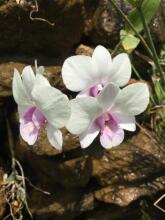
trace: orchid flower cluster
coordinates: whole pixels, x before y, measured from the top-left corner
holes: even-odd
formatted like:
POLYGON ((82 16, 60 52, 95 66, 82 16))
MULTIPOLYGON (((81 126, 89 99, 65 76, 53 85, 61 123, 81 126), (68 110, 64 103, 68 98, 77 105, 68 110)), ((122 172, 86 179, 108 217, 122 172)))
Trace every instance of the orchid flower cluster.
POLYGON ((35 75, 30 66, 25 67, 21 75, 16 69, 14 70, 13 85, 13 95, 15 100, 18 105, 18 109, 20 120, 20 133, 22 137, 29 145, 33 145, 36 141, 41 127, 45 126, 48 139, 51 145, 57 149, 62 150, 63 137, 60 128, 65 126, 71 133, 79 136, 80 144, 82 148, 87 148, 100 133, 100 142, 103 147, 107 149, 119 145, 124 140, 124 130, 135 131, 136 127, 135 116, 141 113, 146 109, 149 102, 149 91, 146 83, 139 82, 127 85, 131 75, 131 64, 127 53, 121 53, 112 59, 108 50, 102 46, 97 46, 94 51, 92 57, 81 55, 71 56, 65 60, 62 69, 62 76, 65 86, 70 90, 78 93, 77 97, 69 101, 68 97, 56 88, 52 87, 47 79, 43 75, 44 71, 42 67, 36 69, 35 75))

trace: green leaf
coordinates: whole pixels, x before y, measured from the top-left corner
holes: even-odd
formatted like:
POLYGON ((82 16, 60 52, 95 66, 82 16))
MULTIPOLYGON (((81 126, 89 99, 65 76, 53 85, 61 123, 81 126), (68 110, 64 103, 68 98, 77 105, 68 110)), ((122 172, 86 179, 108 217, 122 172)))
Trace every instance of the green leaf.
POLYGON ((129 2, 132 6, 137 7, 135 6, 140 6, 142 4, 143 0, 127 0, 127 2, 129 2))
MULTIPOLYGON (((146 23, 149 24, 152 18, 155 14, 160 4, 161 0, 144 0, 141 6, 141 10, 142 10, 145 17, 146 23)), ((129 20, 131 21, 137 31, 137 32, 141 32, 143 30, 143 26, 139 13, 137 9, 133 9, 128 15, 129 20)), ((129 25, 126 24, 126 25, 125 29, 127 33, 132 34, 134 35, 135 33, 134 32, 129 25)))
POLYGON ((125 50, 127 51, 125 52, 131 53, 138 45, 140 41, 140 40, 131 34, 129 34, 125 31, 123 30, 121 30, 120 35, 120 40, 121 38, 122 45, 124 49, 125 50))
POLYGON ((159 104, 162 104, 163 100, 164 102, 165 96, 165 91, 164 87, 165 89, 165 84, 163 80, 162 79, 158 79, 154 81, 154 87, 158 100, 157 100, 159 104))

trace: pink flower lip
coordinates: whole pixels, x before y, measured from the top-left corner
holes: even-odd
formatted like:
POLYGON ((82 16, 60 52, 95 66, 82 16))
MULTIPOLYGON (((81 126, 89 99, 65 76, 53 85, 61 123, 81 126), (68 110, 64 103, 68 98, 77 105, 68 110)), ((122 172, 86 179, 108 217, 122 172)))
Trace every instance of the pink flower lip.
POLYGON ((42 112, 39 110, 34 106, 33 106, 26 110, 21 121, 20 127, 20 131, 22 138, 26 141, 31 145, 34 144, 37 138, 39 131, 41 127, 44 123, 47 123, 46 119, 42 112))
POLYGON ((113 115, 109 112, 105 112, 95 120, 96 125, 99 127, 101 133, 100 138, 101 145, 106 148, 109 148, 115 146, 119 144, 123 141, 124 137, 124 133, 123 129, 119 128, 118 122, 117 121, 113 115))
POLYGON ((102 132, 105 128, 107 131, 107 127, 109 131, 110 129, 114 130, 117 126, 117 123, 113 116, 108 112, 104 113, 96 119, 96 123, 99 127, 102 132))

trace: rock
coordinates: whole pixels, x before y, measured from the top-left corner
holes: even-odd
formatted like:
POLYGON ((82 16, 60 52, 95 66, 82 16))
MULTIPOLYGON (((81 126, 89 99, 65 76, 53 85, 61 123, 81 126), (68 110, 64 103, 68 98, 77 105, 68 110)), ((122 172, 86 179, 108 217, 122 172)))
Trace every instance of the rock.
POLYGON ((165 24, 165 3, 162 1, 161 5, 151 25, 151 29, 154 40, 154 41, 158 42, 156 41, 164 43, 165 41, 165 32, 164 28, 165 24))
POLYGON ((3 160, 2 159, 1 157, 0 160, 0 219, 2 219, 4 215, 6 208, 6 204, 7 206, 5 198, 4 184, 3 179, 5 172, 4 164, 5 164, 3 160))
MULTIPOLYGON (((84 1, 78 0, 59 0, 61 1, 51 0, 53 1, 45 0, 35 1, 31 0, 29 1, 25 0, 20 2, 20 4, 14 0, 7 1, 1 2, 0 7, 0 27, 1 31, 0 42, 0 48, 1 52, 9 53, 24 53, 32 55, 33 54, 55 55, 56 57, 60 56, 64 56, 70 52, 74 44, 78 43, 80 39, 83 32, 84 26, 83 9, 84 5, 84 1)), ((91 11, 90 8, 87 10, 91 11)))
POLYGON ((109 151, 100 152, 100 157, 97 153, 93 158, 93 175, 97 180, 102 189, 96 190, 95 195, 98 200, 108 203, 112 203, 121 206, 127 206, 133 201, 142 196, 152 195, 157 192, 165 189, 165 174, 164 176, 165 168, 165 153, 164 149, 160 147, 158 143, 143 133, 139 133, 138 135, 134 137, 130 142, 121 144, 121 145, 109 151))
POLYGON ((165 189, 164 184, 165 186, 165 175, 162 176, 157 178, 156 178, 152 181, 153 180, 149 180, 147 183, 147 180, 141 183, 137 183, 129 184, 133 186, 130 186, 122 185, 122 181, 120 185, 115 186, 111 185, 100 190, 96 191, 95 195, 97 199, 106 203, 117 204, 115 205, 124 206, 122 207, 127 206, 131 203, 139 198, 139 197, 150 196, 157 193, 157 192, 165 189))
MULTIPOLYGON (((84 210, 87 211, 93 209, 94 205, 94 198, 92 194, 88 194, 84 195, 80 189, 75 189, 67 190, 59 185, 54 185, 53 191, 50 196, 45 196, 41 193, 37 192, 36 190, 32 190, 30 194, 32 199, 29 202, 30 207, 32 212, 35 217, 36 220, 40 220, 41 219, 45 220, 53 217, 54 218, 61 220, 62 219, 72 219, 81 214, 84 210)), ((49 189, 50 191, 50 186, 49 189)))
MULTIPOLYGON (((29 64, 34 64, 34 59, 30 59, 29 57, 24 60, 20 62, 5 62, 0 64, 0 97, 3 98, 7 97, 12 96, 12 81, 14 70, 14 68, 18 69, 18 70, 21 74, 23 69, 26 65, 27 67, 27 61, 31 63, 29 64)), ((61 75, 61 66, 59 65, 47 65, 45 68, 45 76, 47 77, 51 84, 53 86, 64 91, 65 90, 61 75)), ((32 65, 32 66, 34 70, 34 65, 32 65)), ((3 62, 2 60, 1 62, 3 62)))
MULTIPOLYGON (((77 136, 73 136, 63 129, 64 144, 62 153, 58 151, 50 145, 47 139, 44 128, 41 131, 38 139, 34 146, 28 146, 20 137, 18 129, 19 124, 16 106, 10 97, 6 98, 4 103, 6 107, 9 120, 11 124, 14 137, 16 158, 20 161, 23 166, 26 176, 38 187, 46 191, 50 191, 51 195, 49 196, 37 191, 31 187, 28 193, 29 197, 28 201, 31 209, 36 219, 47 219, 56 217, 56 219, 65 219, 68 215, 68 219, 72 219, 89 210, 94 210, 100 203, 112 205, 113 204, 123 207, 127 206, 140 197, 153 195, 156 193, 165 189, 165 178, 164 174, 165 168, 165 152, 163 146, 161 146, 154 140, 154 136, 148 131, 144 129, 137 134, 132 138, 128 140, 119 146, 105 151, 100 145, 97 139, 94 142, 88 149, 81 150, 77 136)), ((68 91, 64 87, 60 74, 61 66, 46 66, 46 75, 52 84, 63 90, 69 95, 68 91)), ((8 63, 4 72, 8 73, 10 92, 11 92, 11 80, 12 78, 11 71, 15 66, 21 71, 25 64, 23 63, 8 63)), ((77 50, 76 54, 82 54, 91 55, 93 49, 82 44, 77 50)), ((8 145, 4 148, 8 150, 8 145)))
POLYGON ((92 56, 93 52, 93 49, 90 47, 83 44, 80 44, 76 49, 75 53, 77 54, 75 55, 81 55, 92 56))
MULTIPOLYGON (((46 220, 50 218, 62 219, 73 219, 84 214, 90 210, 96 210, 106 203, 110 208, 113 204, 123 207, 127 206, 139 198, 145 196, 151 196, 160 191, 165 190, 165 178, 164 174, 165 168, 164 157, 165 159, 164 149, 159 147, 159 144, 154 141, 150 136, 151 135, 147 130, 147 135, 141 131, 139 134, 119 146, 106 151, 100 145, 97 140, 87 149, 81 150, 76 136, 74 141, 69 135, 66 142, 66 135, 64 132, 65 146, 63 153, 58 152, 47 142, 46 138, 42 133, 35 146, 30 147, 18 137, 18 120, 15 116, 14 109, 10 103, 10 120, 12 124, 15 138, 15 153, 17 158, 23 166, 25 174, 34 185, 42 189, 51 193, 51 195, 46 195, 29 186, 27 181, 28 191, 28 202, 35 219, 41 219, 46 220)), ((99 214, 96 219, 99 218, 99 214)))
MULTIPOLYGON (((86 16, 86 25, 84 31, 84 35, 87 37, 88 41, 89 41, 95 44, 104 44, 109 46, 109 48, 115 47, 115 45, 119 42, 120 36, 120 31, 124 26, 125 22, 123 19, 114 8, 109 1, 110 0, 100 0, 98 6, 91 16, 86 16)), ((164 11, 165 4, 162 2, 160 7, 157 13, 153 19, 151 23, 152 35, 154 39, 155 42, 164 42, 165 40, 165 34, 164 27, 165 23, 164 14, 165 9, 164 11)), ((116 2, 123 12, 126 14, 130 11, 132 7, 130 5, 127 0, 116 0, 116 2)))
POLYGON ((140 213, 137 206, 133 207, 119 207, 112 205, 101 204, 100 207, 93 211, 90 211, 85 214, 82 219, 87 220, 110 220, 123 219, 123 220, 127 219, 131 219, 136 216, 136 217, 140 216, 139 213, 140 213))
MULTIPOLYGON (((99 0, 99 5, 93 15, 90 19, 90 23, 88 20, 86 27, 84 31, 85 36, 89 38, 92 43, 99 44, 106 44, 112 47, 113 46, 119 41, 119 32, 123 26, 125 24, 124 23, 121 17, 111 4, 110 4, 108 0, 102 0, 104 1, 99 0)), ((117 3, 126 14, 130 8, 130 7, 126 0, 116 0, 117 3)))

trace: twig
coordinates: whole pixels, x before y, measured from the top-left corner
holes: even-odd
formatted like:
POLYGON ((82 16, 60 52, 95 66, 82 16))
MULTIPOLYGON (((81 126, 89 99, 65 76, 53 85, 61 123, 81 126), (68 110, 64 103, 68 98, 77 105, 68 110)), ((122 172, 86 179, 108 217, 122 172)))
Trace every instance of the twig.
POLYGON ((34 0, 35 5, 34 10, 33 8, 30 12, 30 16, 29 14, 31 20, 35 20, 42 21, 47 23, 51 26, 54 26, 56 24, 49 21, 46 19, 38 17, 33 17, 33 14, 39 12, 39 9, 37 0, 34 0))
POLYGON ((143 54, 136 50, 135 49, 135 54, 144 60, 151 65, 153 65, 154 61, 153 63, 153 60, 152 60, 147 56, 143 54))
MULTIPOLYGON (((15 161, 19 168, 21 173, 22 180, 22 184, 25 191, 25 195, 26 194, 26 190, 25 177, 24 172, 21 165, 19 161, 15 159, 15 161)), ((25 199, 25 205, 28 212, 31 218, 33 218, 32 213, 31 213, 29 208, 28 205, 27 201, 25 199)))
POLYGON ((111 54, 113 58, 115 56, 122 45, 122 41, 120 40, 118 44, 116 45, 111 54))
POLYGON ((165 198, 165 194, 163 194, 159 199, 155 201, 154 206, 158 208, 160 210, 165 213, 165 209, 164 209, 158 205, 158 204, 161 200, 165 198))
POLYGON ((5 220, 8 219, 11 215, 12 214, 9 214, 6 216, 1 220, 5 220))
POLYGON ((30 186, 34 188, 34 189, 47 195, 50 195, 51 193, 43 190, 37 187, 33 184, 32 183, 26 176, 25 178, 28 182, 30 186))
POLYGON ((146 130, 146 129, 141 126, 137 121, 136 124, 148 137, 152 140, 155 141, 155 140, 146 130))

